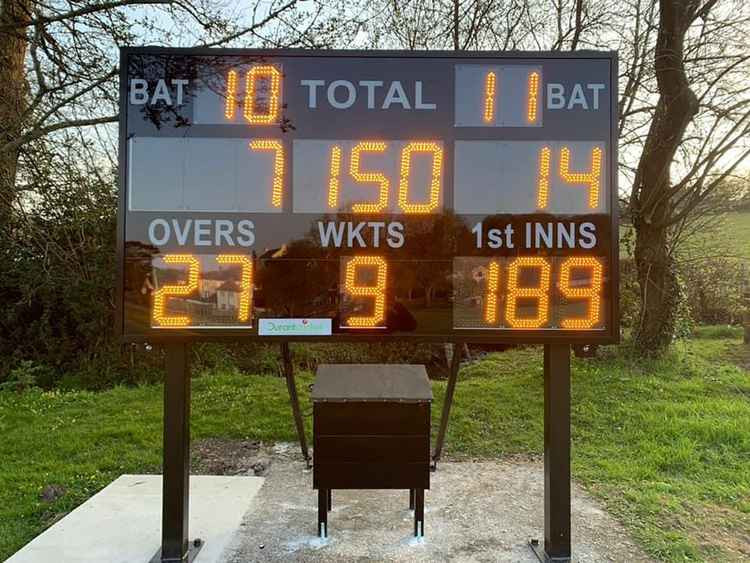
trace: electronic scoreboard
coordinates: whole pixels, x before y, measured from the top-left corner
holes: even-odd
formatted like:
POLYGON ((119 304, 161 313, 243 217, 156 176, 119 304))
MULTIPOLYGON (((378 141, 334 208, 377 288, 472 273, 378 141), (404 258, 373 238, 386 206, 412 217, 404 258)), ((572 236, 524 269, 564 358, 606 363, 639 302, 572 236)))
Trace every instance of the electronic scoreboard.
POLYGON ((119 259, 118 329, 126 340, 157 340, 162 338, 407 339, 444 341, 567 342, 604 343, 618 340, 618 257, 616 148, 617 69, 615 53, 587 52, 570 53, 290 51, 130 48, 122 50, 121 77, 119 259))

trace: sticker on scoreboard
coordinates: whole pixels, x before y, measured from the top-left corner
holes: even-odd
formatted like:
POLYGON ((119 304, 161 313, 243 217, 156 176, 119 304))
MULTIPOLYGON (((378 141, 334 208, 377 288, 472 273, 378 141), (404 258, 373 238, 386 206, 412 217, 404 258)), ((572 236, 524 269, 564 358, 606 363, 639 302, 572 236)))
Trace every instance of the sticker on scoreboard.
POLYGON ((326 336, 331 335, 332 331, 331 319, 292 319, 275 318, 271 319, 259 319, 259 336, 326 336))

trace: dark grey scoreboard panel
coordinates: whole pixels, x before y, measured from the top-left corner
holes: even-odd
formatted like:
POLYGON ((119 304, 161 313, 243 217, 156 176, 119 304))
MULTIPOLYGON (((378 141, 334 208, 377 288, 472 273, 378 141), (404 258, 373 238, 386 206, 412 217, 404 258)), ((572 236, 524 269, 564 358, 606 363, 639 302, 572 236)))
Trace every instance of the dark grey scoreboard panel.
POLYGON ((615 100, 617 62, 612 53, 557 54, 336 52, 140 49, 123 49, 121 97, 120 328, 125 339, 190 338, 405 338, 439 340, 609 342, 618 335, 615 100))

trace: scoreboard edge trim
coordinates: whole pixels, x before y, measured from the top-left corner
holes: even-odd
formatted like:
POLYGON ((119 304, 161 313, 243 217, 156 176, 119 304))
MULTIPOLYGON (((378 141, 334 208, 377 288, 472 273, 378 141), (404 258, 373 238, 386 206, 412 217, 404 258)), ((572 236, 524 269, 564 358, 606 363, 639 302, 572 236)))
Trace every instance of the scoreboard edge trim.
POLYGON ((331 50, 232 48, 136 46, 120 46, 119 51, 119 73, 118 190, 116 247, 115 336, 121 343, 220 342, 243 340, 261 341, 270 343, 338 341, 345 342, 394 342, 398 341, 425 342, 535 344, 559 343, 578 344, 616 344, 620 342, 619 292, 619 228, 618 141, 617 130, 619 114, 618 51, 458 51, 436 50, 331 50), (125 330, 124 299, 125 217, 125 200, 127 160, 127 59, 129 55, 162 54, 208 56, 218 54, 229 56, 236 55, 249 55, 274 57, 407 58, 508 59, 557 59, 608 60, 610 67, 611 100, 610 107, 610 140, 612 164, 610 168, 610 203, 612 232, 618 242, 610 246, 610 267, 613 280, 610 301, 610 324, 607 331, 577 331, 573 334, 532 330, 524 330, 489 336, 374 334, 339 333, 326 336, 260 336, 237 329, 222 329, 208 333, 183 330, 178 333, 140 334, 128 334, 125 330))

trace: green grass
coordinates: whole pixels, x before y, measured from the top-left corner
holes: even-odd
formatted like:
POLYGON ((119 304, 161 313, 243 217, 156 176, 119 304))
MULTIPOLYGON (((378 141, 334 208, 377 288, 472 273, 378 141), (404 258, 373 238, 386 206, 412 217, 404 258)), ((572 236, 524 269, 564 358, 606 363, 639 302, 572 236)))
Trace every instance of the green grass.
POLYGON ((709 228, 705 229, 702 233, 696 234, 685 241, 682 251, 689 256, 708 256, 712 255, 738 259, 746 261, 750 260, 750 212, 732 212, 725 215, 709 228))
MULTIPOLYGON (((729 338, 712 338, 711 330, 703 330, 699 339, 677 344, 669 356, 659 361, 647 362, 630 359, 626 353, 610 351, 604 359, 575 361, 572 388, 573 474, 618 517, 651 555, 663 560, 740 560, 748 551, 747 535, 750 525, 750 387, 748 373, 730 362, 734 349, 741 347, 738 331, 731 331, 729 338)), ((542 380, 541 353, 535 349, 492 356, 462 371, 448 437, 448 453, 456 457, 492 457, 505 454, 539 454, 542 434, 542 380)), ((438 386, 437 399, 442 398, 442 388, 438 386)))
MULTIPOLYGON (((144 386, 136 388, 117 388, 103 392, 0 392, 0 505, 0 561, 7 557, 38 533, 57 515, 75 507, 123 473, 159 472, 161 463, 162 386, 144 386), (40 499, 41 489, 50 484, 62 485, 67 493, 49 505, 40 499)), ((229 374, 193 379, 191 430, 194 439, 218 436, 229 438, 249 438, 266 441, 288 441, 296 439, 284 381, 273 377, 253 377, 229 374)), ((309 410, 308 394, 300 393, 303 409, 309 410)), ((300 386, 311 382, 310 377, 301 376, 298 382, 300 386)))
MULTIPOLYGON (((749 373, 732 363, 740 344, 738 334, 706 329, 694 340, 677 344, 666 359, 646 362, 629 358, 626 348, 607 349, 599 360, 574 360, 573 389, 573 476, 615 513, 651 556, 667 561, 741 559, 750 525, 750 394, 749 373)), ((151 386, 94 393, 0 392, 0 551, 0 558, 6 557, 35 535, 59 513, 70 510, 122 473, 159 471, 160 461, 161 419, 161 386, 151 386), (49 505, 38 496, 47 484, 63 485, 67 493, 49 505)), ((542 366, 540 349, 522 349, 488 356, 462 370, 448 432, 446 455, 456 459, 493 458, 514 454, 539 455, 542 447, 542 366)), ((295 440, 285 383, 279 378, 221 374, 193 379, 192 438, 218 437, 278 441, 295 440)), ((436 381, 433 425, 436 429, 446 383, 436 381)), ((298 381, 303 412, 310 412, 306 387, 312 377, 303 374, 298 381)))
POLYGON ((693 332, 692 337, 696 339, 720 339, 731 338, 742 339, 744 332, 744 327, 731 325, 712 325, 710 326, 697 326, 693 332))
POLYGON ((750 212, 741 212, 729 213, 718 227, 716 235, 716 245, 717 249, 730 249, 730 253, 746 260, 750 260, 750 212))
MULTIPOLYGON (((681 252, 690 255, 706 256, 711 255, 736 258, 750 262, 750 211, 727 213, 715 224, 701 234, 697 234, 684 241, 681 252)), ((622 242, 624 237, 633 237, 632 233, 628 234, 632 228, 628 225, 622 225, 620 231, 621 240, 620 253, 622 257, 628 256, 626 245, 622 242)))

